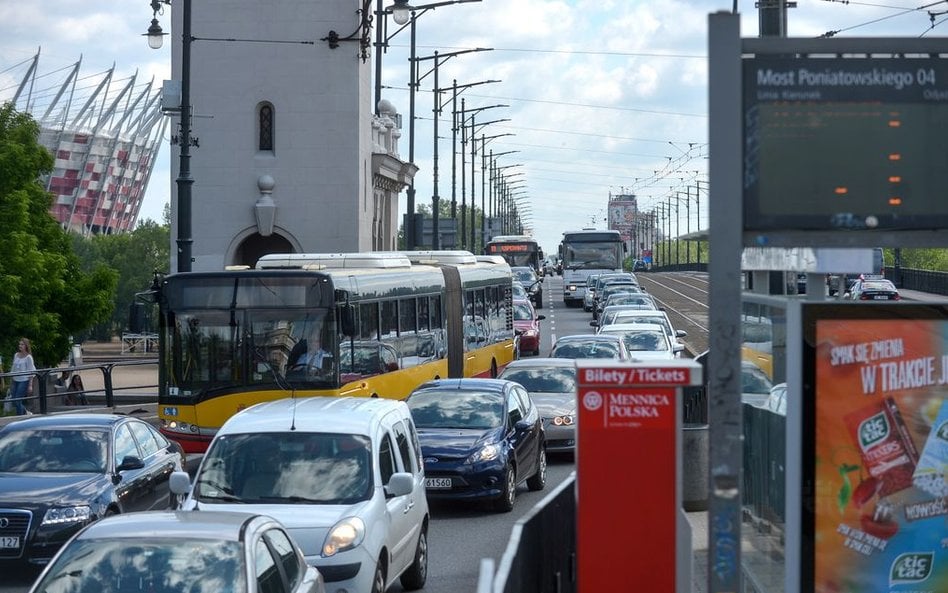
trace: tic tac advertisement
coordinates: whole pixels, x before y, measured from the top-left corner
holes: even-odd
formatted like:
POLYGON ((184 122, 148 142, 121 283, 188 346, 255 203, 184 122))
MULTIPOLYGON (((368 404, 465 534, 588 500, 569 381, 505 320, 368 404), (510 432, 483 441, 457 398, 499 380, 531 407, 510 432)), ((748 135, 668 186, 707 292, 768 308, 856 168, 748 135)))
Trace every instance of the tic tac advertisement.
POLYGON ((813 590, 817 593, 940 593, 948 591, 948 485, 945 475, 948 455, 948 320, 896 315, 891 318, 847 319, 824 316, 814 322, 812 391, 804 389, 804 434, 812 435, 813 457, 810 469, 813 487, 812 562, 813 590))

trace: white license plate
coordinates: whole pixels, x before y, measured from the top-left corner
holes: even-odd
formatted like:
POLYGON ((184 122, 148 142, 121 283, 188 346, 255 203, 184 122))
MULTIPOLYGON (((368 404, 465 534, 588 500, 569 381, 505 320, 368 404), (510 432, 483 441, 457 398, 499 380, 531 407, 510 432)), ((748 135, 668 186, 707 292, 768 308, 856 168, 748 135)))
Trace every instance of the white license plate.
POLYGON ((425 478, 425 485, 427 489, 450 489, 452 486, 452 482, 450 478, 425 478))
POLYGON ((5 537, 0 537, 0 549, 20 548, 20 537, 11 537, 7 536, 5 537))
POLYGON ((889 300, 889 297, 886 295, 877 295, 873 297, 875 301, 876 300, 889 300))

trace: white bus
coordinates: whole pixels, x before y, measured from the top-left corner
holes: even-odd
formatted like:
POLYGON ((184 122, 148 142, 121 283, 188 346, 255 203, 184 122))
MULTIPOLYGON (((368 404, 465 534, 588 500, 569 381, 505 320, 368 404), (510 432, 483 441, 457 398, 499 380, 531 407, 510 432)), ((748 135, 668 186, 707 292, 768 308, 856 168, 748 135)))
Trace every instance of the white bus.
POLYGON ((564 292, 564 301, 567 306, 581 306, 586 290, 586 282, 589 275, 611 272, 621 272, 625 251, 625 244, 618 230, 583 229, 583 230, 563 232, 563 238, 559 246, 559 255, 561 260, 564 292))

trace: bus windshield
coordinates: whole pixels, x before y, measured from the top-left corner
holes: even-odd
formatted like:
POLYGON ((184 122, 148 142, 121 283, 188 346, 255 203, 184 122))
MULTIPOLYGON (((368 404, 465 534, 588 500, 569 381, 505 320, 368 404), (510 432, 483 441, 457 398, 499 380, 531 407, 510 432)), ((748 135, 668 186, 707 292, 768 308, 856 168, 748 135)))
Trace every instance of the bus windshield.
POLYGON ((264 384, 285 387, 288 380, 297 388, 301 382, 307 387, 324 387, 334 382, 337 347, 334 328, 331 323, 328 309, 237 309, 230 311, 206 310, 171 311, 173 325, 166 338, 169 342, 167 366, 168 371, 167 382, 169 395, 189 396, 217 389, 264 384))
POLYGON ((622 247, 621 242, 585 242, 563 243, 563 267, 569 269, 617 269, 621 267, 622 247))

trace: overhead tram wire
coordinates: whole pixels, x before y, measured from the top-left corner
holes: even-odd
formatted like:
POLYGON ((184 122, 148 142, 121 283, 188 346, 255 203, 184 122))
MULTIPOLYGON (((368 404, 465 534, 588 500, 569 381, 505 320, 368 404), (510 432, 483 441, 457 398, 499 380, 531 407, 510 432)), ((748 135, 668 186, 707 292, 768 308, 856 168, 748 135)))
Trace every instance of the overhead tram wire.
MULTIPOLYGON (((817 38, 827 38, 834 37, 840 33, 867 26, 908 14, 925 10, 933 6, 944 4, 944 0, 940 0, 914 8, 906 9, 903 7, 896 7, 852 2, 852 4, 860 4, 866 6, 882 8, 889 8, 900 11, 893 14, 875 19, 856 25, 840 29, 827 31, 817 38)), ((838 2, 838 0, 824 0, 833 3, 840 3, 849 4, 849 2, 838 2)))
MULTIPOLYGON (((703 114, 680 112, 674 112, 608 105, 598 105, 548 100, 511 97, 493 97, 485 95, 471 94, 467 94, 466 97, 503 101, 515 101, 523 103, 535 103, 595 109, 603 109, 624 112, 647 113, 645 114, 707 118, 707 113, 703 114)), ((389 85, 384 85, 384 89, 404 91, 408 92, 408 88, 389 85)), ((426 90, 421 90, 418 92, 431 92, 426 90)))

